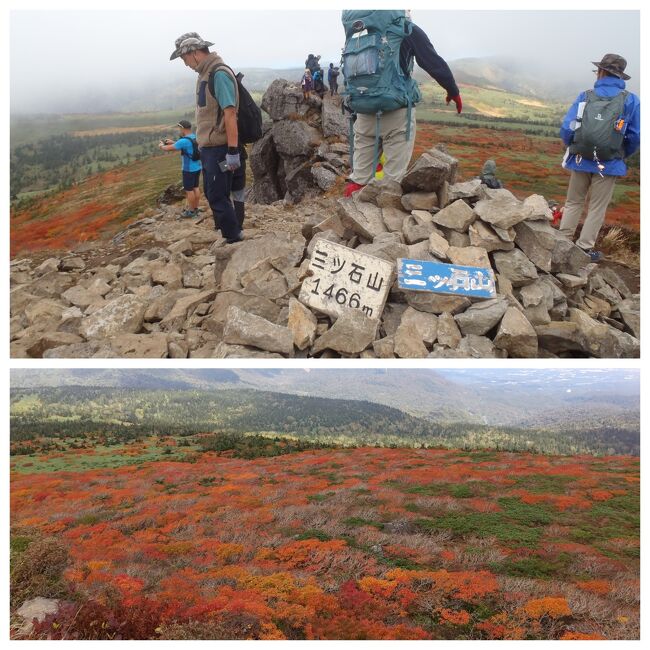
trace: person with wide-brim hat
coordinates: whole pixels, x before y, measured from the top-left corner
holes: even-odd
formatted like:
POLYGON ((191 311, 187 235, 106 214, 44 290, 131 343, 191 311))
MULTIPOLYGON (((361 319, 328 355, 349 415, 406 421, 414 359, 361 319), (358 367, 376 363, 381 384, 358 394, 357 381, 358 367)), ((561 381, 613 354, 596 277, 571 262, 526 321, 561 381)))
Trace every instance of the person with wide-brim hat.
POLYGON ((205 40, 196 32, 189 32, 177 37, 170 60, 179 59, 198 74, 196 89, 196 137, 200 149, 203 172, 204 193, 212 210, 216 229, 220 230, 227 243, 234 243, 242 240, 243 198, 245 183, 245 172, 239 142, 237 115, 239 104, 239 95, 236 77, 231 69, 217 53, 209 50, 213 43, 205 40), (235 209, 238 202, 242 210, 235 209), (231 193, 235 202, 231 201, 231 193))
POLYGON ((592 90, 581 92, 563 119, 560 135, 567 148, 562 165, 571 172, 564 210, 559 231, 572 240, 586 203, 587 214, 579 237, 575 243, 587 253, 592 261, 597 262, 602 258, 602 253, 594 248, 613 194, 616 179, 627 174, 626 159, 637 151, 640 145, 640 101, 636 95, 626 90, 625 82, 631 78, 625 71, 628 62, 621 55, 608 53, 598 62, 591 62, 595 65, 596 81, 592 90))

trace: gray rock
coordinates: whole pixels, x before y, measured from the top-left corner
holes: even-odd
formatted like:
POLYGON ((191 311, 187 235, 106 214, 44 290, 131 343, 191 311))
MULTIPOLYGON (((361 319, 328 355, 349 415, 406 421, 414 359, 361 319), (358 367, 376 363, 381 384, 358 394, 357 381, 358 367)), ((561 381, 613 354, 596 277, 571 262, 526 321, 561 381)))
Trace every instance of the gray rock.
POLYGON ((215 253, 215 280, 221 284, 221 289, 231 289, 238 290, 242 288, 240 277, 260 261, 267 258, 273 261, 276 268, 285 269, 298 266, 303 256, 305 245, 305 239, 300 235, 278 231, 226 247, 228 252, 221 253, 219 248, 215 253))
POLYGON ((319 165, 315 165, 311 167, 311 173, 318 187, 324 191, 328 190, 335 184, 338 177, 335 173, 319 165))
POLYGON ((437 340, 440 345, 455 349, 460 343, 462 336, 457 324, 452 314, 448 312, 444 312, 438 317, 437 326, 437 340))
POLYGON ((514 307, 508 307, 502 319, 494 341, 495 346, 506 351, 510 357, 521 358, 534 358, 537 356, 538 346, 537 334, 534 328, 522 312, 514 307))
POLYGON ((353 198, 342 198, 337 201, 337 208, 340 219, 344 227, 361 236, 371 241, 379 234, 387 231, 382 214, 382 209, 376 206, 371 203, 359 201, 353 198))
POLYGON ((293 355, 293 343, 294 337, 293 333, 289 328, 280 326, 260 317, 242 310, 235 306, 231 306, 228 310, 224 330, 224 343, 256 347, 269 352, 278 352, 289 356, 293 355))
MULTIPOLYGON (((437 329, 438 319, 434 314, 418 311, 409 306, 403 313, 400 326, 414 325, 422 342, 431 346, 436 341, 437 335, 437 329)), ((397 335, 395 335, 395 341, 397 341, 397 335)))
POLYGON ((526 219, 531 220, 540 220, 549 222, 552 221, 552 212, 549 207, 547 201, 543 196, 536 194, 527 197, 523 202, 523 209, 526 215, 526 219))
POLYGON ((559 234, 551 255, 551 272, 555 273, 561 272, 579 275, 591 262, 590 258, 584 251, 574 244, 560 235, 559 234))
POLYGON ((465 311, 456 315, 455 320, 464 336, 470 334, 480 335, 484 335, 496 326, 502 318, 508 307, 508 301, 504 298, 500 297, 472 305, 465 311))
POLYGON ((453 264, 464 266, 477 267, 491 269, 491 264, 486 250, 483 248, 472 246, 461 248, 450 246, 446 254, 453 264))
POLYGON ((172 308, 164 317, 160 322, 160 327, 165 331, 177 331, 182 328, 186 320, 193 310, 196 307, 202 303, 211 301, 217 293, 215 289, 211 289, 203 291, 194 291, 185 295, 177 300, 172 308))
POLYGON ((394 338, 394 354, 400 358, 427 358, 428 351, 422 339, 419 329, 414 322, 404 322, 404 319, 396 331, 394 338))
POLYGON ((16 614, 24 619, 24 623, 19 630, 19 636, 24 635, 29 635, 33 629, 33 621, 43 622, 48 615, 56 614, 59 608, 60 601, 53 599, 38 597, 26 601, 16 610, 16 614))
POLYGON ((51 348, 44 352, 43 358, 113 358, 116 356, 114 351, 107 340, 100 340, 98 341, 89 341, 85 343, 78 343, 51 348))
POLYGON ((444 312, 448 312, 455 314, 465 310, 471 303, 468 298, 461 296, 439 294, 428 292, 405 291, 404 294, 409 305, 415 309, 421 311, 436 314, 441 314, 444 312))
POLYGON ((393 336, 387 336, 387 337, 373 341, 373 350, 378 358, 394 358, 395 354, 395 342, 393 336))
POLYGON ((218 343, 210 356, 214 358, 224 359, 229 358, 269 358, 280 359, 285 358, 280 354, 261 350, 250 346, 232 345, 226 343, 222 341, 218 343))
POLYGON ((619 313, 623 321, 634 337, 638 339, 640 338, 641 331, 640 324, 640 295, 636 294, 616 304, 615 308, 619 313))
POLYGON ((477 199, 482 195, 481 180, 478 178, 468 181, 454 184, 449 186, 448 192, 450 201, 455 201, 458 199, 477 199))
POLYGON ((269 86, 263 96, 261 104, 261 108, 270 116, 272 120, 283 120, 292 117, 305 115, 309 109, 309 105, 304 102, 302 91, 299 84, 288 81, 284 79, 276 79, 269 86))
POLYGON ((403 211, 403 210, 392 207, 386 207, 382 209, 382 218, 386 229, 390 232, 401 232, 404 222, 410 215, 409 213, 403 211))
POLYGON ((76 283, 76 278, 67 273, 62 273, 54 271, 50 271, 39 278, 29 286, 29 291, 39 297, 59 298, 65 291, 76 283))
POLYGON ((131 294, 127 294, 110 301, 107 305, 83 320, 80 326, 80 333, 86 340, 97 338, 109 338, 118 334, 139 332, 142 327, 146 304, 143 300, 131 294))
POLYGON ((54 331, 49 331, 42 334, 31 337, 27 343, 26 351, 29 356, 33 358, 42 358, 45 352, 51 349, 83 342, 82 338, 76 334, 66 332, 54 331))
POLYGON ((402 230, 406 244, 410 245, 427 240, 434 230, 434 227, 432 223, 418 223, 416 219, 412 216, 406 218, 402 230))
POLYGON ((297 300, 294 297, 290 298, 287 326, 293 334, 293 340, 294 344, 299 350, 303 350, 313 345, 316 336, 317 320, 314 314, 297 300))
POLYGON ((307 123, 303 121, 291 120, 281 120, 273 124, 272 131, 273 138, 276 150, 282 157, 303 157, 307 158, 311 156, 322 141, 322 137, 318 130, 307 123))
POLYGON ((228 310, 232 306, 238 307, 244 311, 261 317, 272 322, 277 322, 281 308, 275 303, 263 297, 257 296, 249 296, 239 292, 233 291, 219 292, 214 299, 211 316, 202 323, 202 328, 207 330, 215 334, 220 337, 222 336, 228 310))
POLYGON ((422 154, 421 156, 407 172, 402 181, 402 187, 405 193, 421 191, 428 192, 434 192, 438 190, 444 181, 450 181, 453 174, 455 174, 455 168, 452 161, 454 160, 457 168, 457 161, 451 157, 441 152, 432 149, 422 154))
POLYGON ((64 258, 60 263, 59 267, 61 271, 83 271, 86 266, 85 262, 81 257, 73 256, 72 257, 64 258))
POLYGON ((471 245, 482 248, 489 252, 497 250, 510 250, 514 247, 514 243, 503 241, 490 226, 477 219, 469 227, 469 237, 471 245))
POLYGON ((535 326, 535 330, 537 334, 539 347, 555 354, 559 354, 569 352, 584 352, 587 346, 583 333, 577 323, 566 321, 553 321, 545 325, 535 326))
POLYGON ((166 334, 157 332, 146 334, 124 334, 113 337, 110 341, 111 346, 115 352, 116 356, 128 358, 168 358, 168 339, 166 334))
POLYGON ((433 231, 430 235, 428 241, 428 248, 430 253, 436 257, 444 260, 448 259, 449 244, 445 238, 437 231, 433 231))
POLYGON ((370 182, 357 193, 356 197, 359 201, 372 203, 380 207, 394 207, 400 209, 401 205, 402 188, 398 182, 388 179, 382 179, 372 178, 370 182))
POLYGON ((377 321, 369 318, 362 312, 358 310, 349 310, 340 316, 329 330, 317 339, 311 351, 315 355, 327 349, 346 355, 354 355, 359 354, 371 345, 375 338, 377 327, 377 321))
POLYGON ((474 358, 503 358, 506 352, 497 349, 491 340, 486 337, 473 334, 467 334, 461 341, 455 350, 463 356, 474 358))
POLYGON ((535 280, 538 276, 537 271, 535 267, 521 250, 516 248, 508 252, 499 251, 494 253, 493 256, 495 264, 499 273, 507 277, 514 287, 525 285, 535 280))
POLYGON ((540 221, 522 221, 515 226, 516 236, 516 244, 539 269, 547 272, 551 272, 552 260, 552 253, 555 248, 558 237, 558 233, 548 222, 540 221))
POLYGON ((509 199, 483 199, 474 205, 474 212, 481 220, 501 229, 508 229, 526 219, 527 215, 521 203, 517 201, 513 201, 509 199))
POLYGON ((437 224, 461 232, 467 232, 468 228, 476 219, 476 215, 472 209, 464 201, 459 199, 439 211, 433 215, 433 221, 437 224))
POLYGON ((342 111, 340 97, 333 97, 325 96, 322 103, 321 115, 322 131, 325 138, 334 137, 342 139, 347 139, 349 132, 349 117, 342 111))
POLYGON ((432 210, 438 207, 438 194, 435 192, 413 192, 402 195, 401 202, 403 209, 409 212, 413 210, 432 210))
POLYGON ((59 270, 61 259, 52 257, 47 259, 42 263, 38 266, 33 271, 36 276, 40 276, 48 274, 59 270))

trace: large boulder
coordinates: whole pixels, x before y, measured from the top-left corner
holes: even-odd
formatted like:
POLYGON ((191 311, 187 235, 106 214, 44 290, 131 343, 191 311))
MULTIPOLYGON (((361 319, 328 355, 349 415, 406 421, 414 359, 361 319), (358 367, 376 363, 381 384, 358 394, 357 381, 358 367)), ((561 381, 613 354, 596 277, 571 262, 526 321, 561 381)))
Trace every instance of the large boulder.
POLYGON ((282 353, 288 356, 293 355, 294 335, 290 329, 270 322, 263 318, 244 311, 233 305, 228 309, 224 331, 224 342, 230 344, 252 346, 265 351, 282 353))
POLYGON ((407 172, 402 181, 402 187, 405 193, 416 192, 435 192, 442 186, 445 181, 452 183, 456 174, 458 163, 456 159, 437 149, 433 148, 424 153, 407 172))
POLYGON ((107 305, 83 320, 80 325, 80 333, 86 340, 100 338, 106 338, 125 333, 137 333, 141 329, 147 304, 143 300, 132 294, 127 294, 110 301, 107 305))

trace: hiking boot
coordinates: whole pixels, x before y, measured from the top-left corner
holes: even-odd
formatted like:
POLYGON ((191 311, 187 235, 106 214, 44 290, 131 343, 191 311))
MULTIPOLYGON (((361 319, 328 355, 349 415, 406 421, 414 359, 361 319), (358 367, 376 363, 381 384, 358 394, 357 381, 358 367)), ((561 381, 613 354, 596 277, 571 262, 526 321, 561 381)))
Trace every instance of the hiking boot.
POLYGON ((180 214, 181 218, 192 218, 198 215, 198 210, 192 210, 186 209, 180 214))
POLYGON ((602 252, 591 249, 589 250, 585 250, 584 252, 589 255, 591 262, 597 263, 603 259, 603 255, 602 252))
POLYGON ((244 239, 243 232, 240 232, 238 236, 235 238, 230 239, 226 239, 226 243, 228 244, 232 244, 243 241, 244 239))
POLYGON ((365 186, 352 181, 350 181, 346 186, 343 195, 345 197, 349 197, 354 193, 360 190, 365 186))

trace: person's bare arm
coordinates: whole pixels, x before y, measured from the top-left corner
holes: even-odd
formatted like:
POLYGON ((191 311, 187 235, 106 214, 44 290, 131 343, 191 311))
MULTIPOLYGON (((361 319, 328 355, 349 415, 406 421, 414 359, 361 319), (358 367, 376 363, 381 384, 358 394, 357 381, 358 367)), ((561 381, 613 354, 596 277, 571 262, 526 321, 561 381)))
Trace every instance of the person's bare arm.
POLYGON ((238 138, 237 115, 236 107, 231 106, 223 109, 224 117, 224 121, 228 147, 238 147, 238 138))

